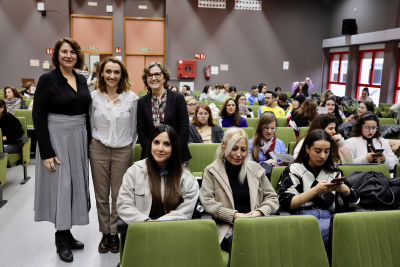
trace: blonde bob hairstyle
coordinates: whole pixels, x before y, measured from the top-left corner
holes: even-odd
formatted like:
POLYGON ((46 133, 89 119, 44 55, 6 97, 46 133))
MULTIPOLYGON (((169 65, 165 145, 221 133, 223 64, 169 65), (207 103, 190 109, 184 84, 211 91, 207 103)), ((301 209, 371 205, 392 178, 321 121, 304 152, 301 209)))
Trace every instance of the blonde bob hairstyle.
POLYGON ((187 103, 192 100, 195 100, 197 105, 197 101, 195 97, 191 96, 186 96, 185 99, 186 103, 187 103))
POLYGON ((158 66, 163 74, 165 81, 163 85, 165 89, 168 88, 169 88, 168 81, 170 80, 170 76, 169 69, 162 63, 158 61, 154 61, 146 65, 141 76, 144 83, 147 89, 150 93, 152 92, 151 88, 148 86, 147 77, 148 74, 150 74, 150 69, 157 66, 157 68, 158 66))
POLYGON ((117 93, 120 94, 129 91, 131 87, 131 83, 130 81, 128 72, 126 67, 122 61, 114 57, 108 57, 102 61, 99 68, 97 77, 98 77, 97 82, 97 87, 101 93, 107 93, 107 89, 106 82, 105 82, 103 74, 105 66, 108 62, 114 63, 119 65, 121 69, 121 78, 119 82, 118 83, 117 93))
POLYGON ((216 159, 222 163, 224 163, 226 159, 226 155, 229 155, 233 148, 240 139, 244 138, 247 146, 247 154, 239 172, 239 180, 242 185, 246 177, 247 167, 248 163, 250 159, 249 150, 250 146, 249 145, 249 139, 247 133, 243 129, 236 127, 230 127, 224 134, 223 140, 217 149, 216 154, 216 159), (225 148, 225 153, 224 151, 225 148))

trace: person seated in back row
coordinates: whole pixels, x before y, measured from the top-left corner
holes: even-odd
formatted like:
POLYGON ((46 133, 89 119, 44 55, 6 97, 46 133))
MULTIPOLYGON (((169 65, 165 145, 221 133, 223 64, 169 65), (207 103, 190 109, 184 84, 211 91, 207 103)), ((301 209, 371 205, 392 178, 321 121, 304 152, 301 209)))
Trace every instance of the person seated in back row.
POLYGON ((199 196, 199 186, 197 181, 187 169, 182 167, 181 160, 181 152, 178 135, 172 127, 164 124, 159 124, 152 132, 149 138, 148 148, 146 152, 146 158, 133 164, 124 175, 122 184, 118 194, 117 209, 119 217, 128 225, 135 222, 152 221, 187 220, 192 218, 194 209, 199 196))
POLYGON ((289 103, 287 95, 285 93, 281 93, 278 95, 278 99, 277 103, 279 107, 286 111, 292 110, 293 107, 291 103, 289 103))
POLYGON ((222 101, 226 94, 226 92, 223 86, 218 83, 215 86, 215 90, 210 90, 210 91, 207 95, 206 101, 222 101))
POLYGON ((199 104, 195 109, 193 118, 189 124, 189 128, 190 132, 189 139, 188 143, 221 143, 224 135, 224 132, 220 125, 213 121, 212 113, 210 107, 206 104, 199 104))
POLYGON ((223 99, 223 101, 225 101, 230 98, 233 98, 233 100, 236 96, 237 90, 235 86, 230 86, 229 88, 229 92, 223 99))
POLYGON ((378 163, 382 163, 387 166, 389 170, 394 170, 395 165, 399 163, 399 159, 392 151, 388 141, 380 136, 381 134, 379 120, 377 116, 371 112, 367 111, 361 116, 357 120, 353 128, 349 138, 346 142, 350 148, 355 163, 359 164, 378 163), (378 149, 382 149, 384 151, 379 151, 378 149))
POLYGON ((231 126, 240 127, 248 127, 248 125, 246 119, 241 116, 240 115, 239 107, 238 104, 235 99, 227 99, 229 100, 225 101, 219 114, 220 118, 221 116, 220 122, 220 126, 223 127, 233 127, 231 126))
POLYGON ((262 114, 267 111, 272 111, 278 119, 279 118, 285 118, 285 111, 276 104, 276 100, 277 96, 275 92, 269 91, 267 91, 265 95, 265 97, 266 105, 259 108, 258 114, 260 118, 261 114, 262 114))
POLYGON ((249 160, 249 141, 248 136, 244 130, 239 128, 232 128, 225 132, 224 138, 216 152, 216 160, 204 170, 202 185, 200 192, 200 200, 206 212, 210 214, 216 220, 219 240, 221 244, 222 249, 229 252, 231 250, 232 234, 232 228, 235 219, 243 217, 252 217, 267 216, 275 214, 279 207, 277 195, 271 184, 266 176, 265 171, 258 163, 249 160))
POLYGON ((186 85, 185 84, 182 88, 182 93, 185 97, 190 96, 194 97, 196 100, 197 102, 197 96, 191 93, 191 89, 190 86, 186 85))
POLYGON ((255 101, 256 103, 257 105, 259 100, 261 100, 262 102, 265 96, 259 94, 259 90, 257 86, 253 85, 251 89, 251 93, 246 100, 250 102, 250 105, 253 105, 255 101))
POLYGON ((14 153, 19 153, 20 149, 17 143, 17 139, 22 137, 24 133, 22 126, 19 120, 10 113, 8 113, 5 101, 2 99, 0 99, 0 128, 2 133, 4 149, 4 152, 9 154, 14 153))

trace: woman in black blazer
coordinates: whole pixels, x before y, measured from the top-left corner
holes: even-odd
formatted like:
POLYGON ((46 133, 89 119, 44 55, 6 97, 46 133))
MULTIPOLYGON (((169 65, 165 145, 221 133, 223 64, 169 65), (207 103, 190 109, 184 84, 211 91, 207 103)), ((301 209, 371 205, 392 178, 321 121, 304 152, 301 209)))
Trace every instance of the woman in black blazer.
POLYGON ((191 157, 188 147, 189 131, 189 121, 187 113, 186 103, 183 95, 179 93, 166 89, 169 87, 168 82, 170 78, 168 68, 160 62, 156 61, 147 65, 144 69, 142 76, 143 81, 149 93, 139 99, 137 114, 138 112, 137 129, 138 137, 142 148, 141 159, 145 158, 147 148, 148 148, 149 137, 154 128, 161 123, 166 124, 174 128, 178 135, 182 154, 182 162, 187 162, 191 157))

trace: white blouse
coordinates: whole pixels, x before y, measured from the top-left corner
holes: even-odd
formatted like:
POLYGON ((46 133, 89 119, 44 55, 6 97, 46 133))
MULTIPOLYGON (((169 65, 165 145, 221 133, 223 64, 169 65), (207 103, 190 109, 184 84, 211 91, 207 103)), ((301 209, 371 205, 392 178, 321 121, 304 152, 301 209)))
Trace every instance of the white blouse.
POLYGON ((137 114, 138 96, 131 91, 124 92, 118 96, 118 98, 112 101, 108 98, 107 94, 102 93, 98 90, 96 90, 91 93, 92 101, 90 111, 90 116, 92 137, 98 140, 106 146, 116 148, 124 147, 132 143, 135 145, 137 138, 137 114), (114 104, 118 99, 120 104, 114 104))

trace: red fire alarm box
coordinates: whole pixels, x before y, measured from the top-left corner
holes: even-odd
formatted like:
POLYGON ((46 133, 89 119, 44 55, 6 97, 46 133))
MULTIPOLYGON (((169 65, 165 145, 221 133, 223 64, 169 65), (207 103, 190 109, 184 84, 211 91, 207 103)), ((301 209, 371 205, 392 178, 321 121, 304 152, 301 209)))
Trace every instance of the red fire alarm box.
POLYGON ((195 78, 196 76, 196 61, 194 60, 178 60, 178 78, 195 78))

